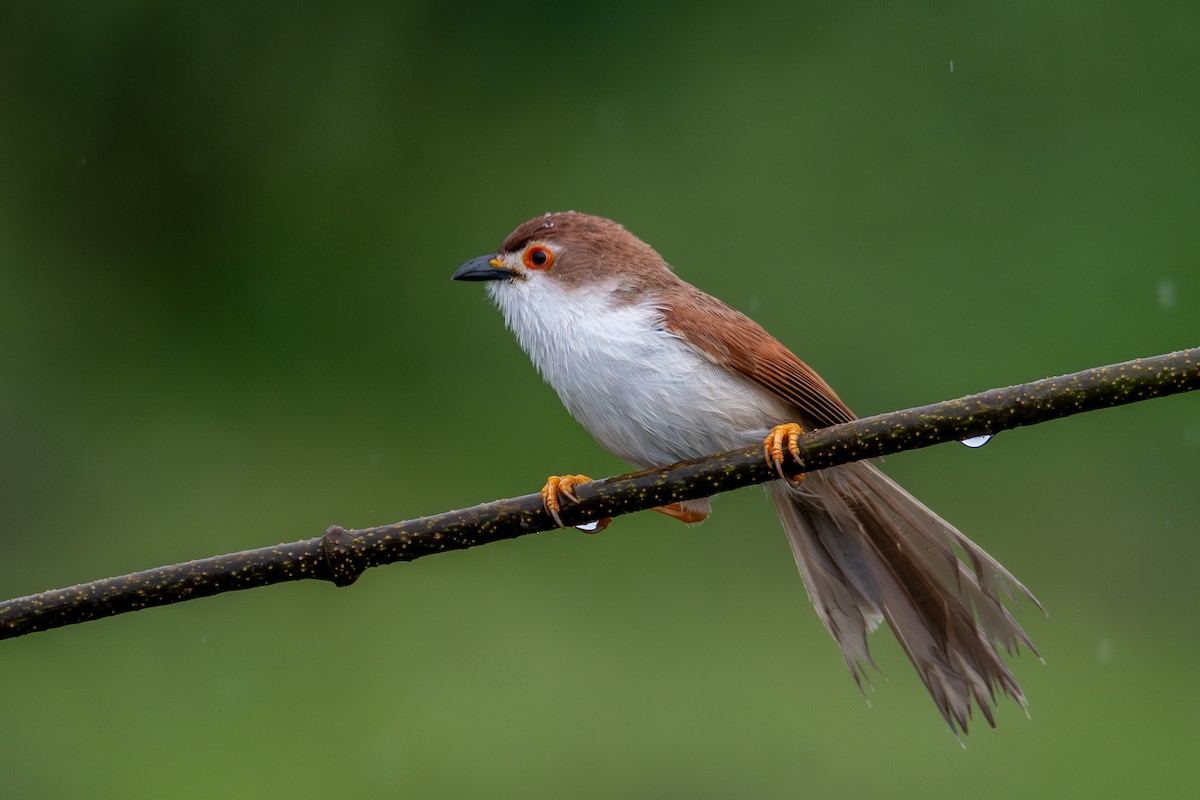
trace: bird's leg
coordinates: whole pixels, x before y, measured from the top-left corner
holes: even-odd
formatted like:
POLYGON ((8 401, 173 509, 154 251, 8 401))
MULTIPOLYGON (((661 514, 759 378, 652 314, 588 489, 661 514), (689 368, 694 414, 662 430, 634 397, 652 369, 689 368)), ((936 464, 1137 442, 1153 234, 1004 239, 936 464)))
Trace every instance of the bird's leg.
POLYGON ((701 522, 706 519, 709 513, 708 511, 699 511, 686 508, 686 503, 680 502, 667 505, 655 507, 652 510, 659 512, 685 523, 690 524, 701 522))
POLYGON ((786 423, 773 427, 763 442, 764 453, 769 463, 773 464, 780 477, 795 486, 800 485, 804 479, 803 472, 789 478, 783 471, 784 450, 788 451, 798 463, 802 463, 798 443, 799 438, 805 434, 804 430, 798 423, 786 423))
MULTIPOLYGON (((560 527, 564 527, 559 514, 561 507, 560 497, 564 497, 576 502, 579 502, 574 492, 575 487, 592 480, 587 475, 565 475, 561 476, 551 475, 540 491, 545 509, 560 527)), ((702 522, 708 515, 708 511, 688 508, 686 503, 678 502, 651 509, 688 524, 702 522)), ((607 517, 576 527, 587 533, 597 533, 603 530, 611 523, 612 519, 607 517)))

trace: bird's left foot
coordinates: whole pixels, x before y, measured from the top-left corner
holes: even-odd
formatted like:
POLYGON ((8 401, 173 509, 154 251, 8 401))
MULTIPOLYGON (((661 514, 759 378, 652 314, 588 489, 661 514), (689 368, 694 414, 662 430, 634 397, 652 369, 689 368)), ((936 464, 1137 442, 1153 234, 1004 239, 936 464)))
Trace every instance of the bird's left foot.
POLYGON ((798 423, 786 423, 773 427, 763 443, 764 453, 769 463, 773 465, 780 477, 795 486, 803 482, 805 474, 799 473, 790 477, 783 472, 784 450, 790 453, 797 463, 802 463, 798 443, 799 438, 805 434, 804 430, 798 423))

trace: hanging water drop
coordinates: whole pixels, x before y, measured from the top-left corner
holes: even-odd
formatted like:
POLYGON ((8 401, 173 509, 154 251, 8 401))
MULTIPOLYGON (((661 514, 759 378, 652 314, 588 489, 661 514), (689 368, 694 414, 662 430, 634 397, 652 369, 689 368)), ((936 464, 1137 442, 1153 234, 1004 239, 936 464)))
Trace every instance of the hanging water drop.
POLYGON ((987 434, 979 436, 971 437, 961 440, 961 444, 971 448, 979 448, 985 445, 991 440, 992 436, 991 434, 987 434))
POLYGON ((612 521, 612 517, 604 517, 599 519, 575 525, 574 527, 582 532, 591 534, 598 533, 606 529, 612 521))

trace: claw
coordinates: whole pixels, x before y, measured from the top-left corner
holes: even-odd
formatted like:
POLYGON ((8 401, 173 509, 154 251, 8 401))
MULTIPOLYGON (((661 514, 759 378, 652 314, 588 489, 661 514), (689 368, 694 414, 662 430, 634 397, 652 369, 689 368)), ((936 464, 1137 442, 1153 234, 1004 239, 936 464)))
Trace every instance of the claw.
POLYGON ((805 434, 804 430, 798 423, 785 423, 772 428, 770 432, 763 442, 764 453, 769 463, 773 464, 774 468, 781 478, 796 486, 803 482, 804 478, 803 472, 793 477, 786 476, 783 470, 784 452, 785 448, 798 463, 802 463, 798 442, 799 438, 805 434))
POLYGON ((559 499, 560 495, 578 503, 578 499, 574 492, 574 488, 578 485, 593 480, 585 475, 567 475, 559 476, 553 475, 548 477, 547 481, 540 491, 545 509, 554 520, 559 527, 565 527, 560 517, 559 513, 561 506, 559 499))

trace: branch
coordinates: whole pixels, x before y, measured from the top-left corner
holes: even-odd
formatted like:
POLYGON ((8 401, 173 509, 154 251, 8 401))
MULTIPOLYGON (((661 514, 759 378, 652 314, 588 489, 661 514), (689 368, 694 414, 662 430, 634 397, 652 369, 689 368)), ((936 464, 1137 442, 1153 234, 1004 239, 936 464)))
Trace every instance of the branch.
MULTIPOLYGON (((0 638, 8 638, 118 614, 243 589, 311 578, 347 587, 367 568, 554 529, 556 525, 544 509, 539 495, 533 494, 360 531, 331 526, 322 537, 178 564, 0 602, 0 638)), ((868 418, 814 431, 801 438, 802 463, 791 467, 801 472, 998 432, 1084 412, 1200 389, 1200 347, 1176 353, 1131 361, 868 418)), ((757 446, 579 486, 579 503, 566 505, 560 515, 567 526, 726 491, 778 477, 757 446)))

